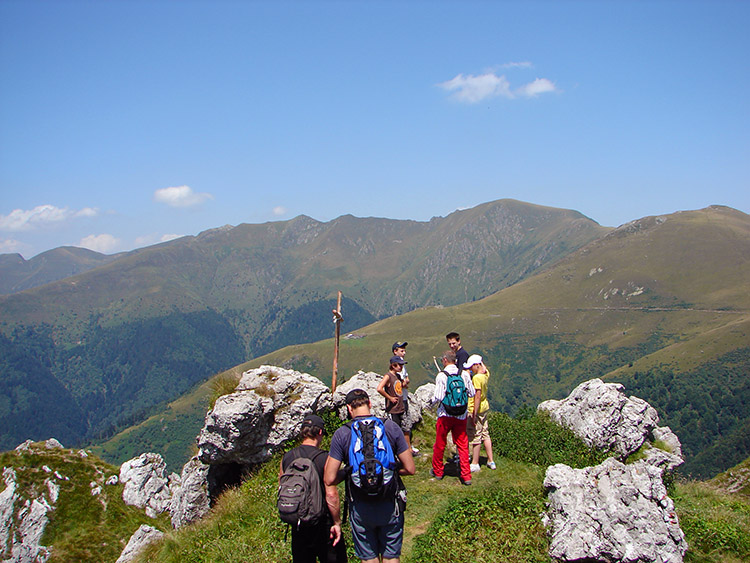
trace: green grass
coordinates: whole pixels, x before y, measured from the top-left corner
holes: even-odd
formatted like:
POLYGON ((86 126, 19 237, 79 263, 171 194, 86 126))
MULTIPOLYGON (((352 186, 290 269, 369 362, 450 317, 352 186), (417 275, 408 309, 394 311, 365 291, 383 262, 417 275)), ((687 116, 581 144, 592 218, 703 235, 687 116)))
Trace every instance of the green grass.
POLYGON ((680 525, 686 536, 689 548, 685 558, 685 562, 728 563, 737 563, 750 560, 750 503, 743 496, 724 493, 703 482, 697 481, 683 481, 675 483, 670 494, 675 503, 680 525))

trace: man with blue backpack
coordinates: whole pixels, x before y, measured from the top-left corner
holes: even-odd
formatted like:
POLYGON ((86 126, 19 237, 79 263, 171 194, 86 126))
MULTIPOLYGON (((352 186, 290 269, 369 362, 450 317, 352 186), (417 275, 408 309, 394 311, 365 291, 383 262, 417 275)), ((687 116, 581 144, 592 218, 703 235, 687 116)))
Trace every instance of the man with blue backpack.
POLYGON ((400 427, 391 420, 383 420, 372 415, 369 395, 362 389, 353 389, 346 396, 346 406, 352 420, 338 429, 333 435, 324 473, 325 486, 334 486, 346 478, 347 500, 349 507, 349 518, 356 555, 365 563, 375 563, 382 559, 382 563, 399 563, 402 544, 406 495, 400 475, 414 475, 415 465, 410 448, 400 427))
POLYGON ((468 438, 466 429, 467 421, 468 398, 476 395, 471 378, 466 371, 459 369, 456 365, 456 353, 451 350, 443 354, 442 359, 443 369, 436 375, 433 403, 438 403, 435 443, 433 447, 433 453, 431 475, 436 479, 441 480, 444 475, 444 464, 443 459, 448 433, 450 433, 458 451, 461 482, 465 485, 471 485, 471 475, 468 446, 468 438))

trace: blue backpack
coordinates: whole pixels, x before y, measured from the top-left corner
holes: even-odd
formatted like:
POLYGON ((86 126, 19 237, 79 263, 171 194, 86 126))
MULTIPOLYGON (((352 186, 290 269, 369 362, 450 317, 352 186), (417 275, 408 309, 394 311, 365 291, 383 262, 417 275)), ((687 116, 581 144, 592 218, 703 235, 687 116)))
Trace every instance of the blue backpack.
POLYGON ((446 393, 442 403, 446 413, 451 416, 460 416, 466 413, 468 405, 468 392, 460 370, 457 374, 450 374, 443 371, 447 377, 446 388, 446 393))
POLYGON ((397 464, 392 445, 387 437, 383 420, 376 417, 368 417, 354 420, 347 424, 351 431, 348 459, 351 468, 351 472, 348 478, 351 492, 361 498, 368 500, 377 500, 389 498, 394 498, 398 489, 397 464))

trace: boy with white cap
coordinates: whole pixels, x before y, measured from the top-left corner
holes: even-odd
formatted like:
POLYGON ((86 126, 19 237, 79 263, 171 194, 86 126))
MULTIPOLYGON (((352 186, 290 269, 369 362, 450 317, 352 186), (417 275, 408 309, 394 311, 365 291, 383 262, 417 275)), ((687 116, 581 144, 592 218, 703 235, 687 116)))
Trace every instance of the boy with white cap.
POLYGON ((472 354, 462 367, 472 372, 472 382, 475 389, 475 395, 469 398, 468 406, 467 431, 472 458, 470 468, 472 473, 480 470, 479 460, 481 443, 483 443, 487 454, 487 466, 491 469, 497 469, 493 457, 492 444, 488 429, 487 416, 490 408, 487 396, 489 375, 489 371, 483 363, 481 355, 472 354))

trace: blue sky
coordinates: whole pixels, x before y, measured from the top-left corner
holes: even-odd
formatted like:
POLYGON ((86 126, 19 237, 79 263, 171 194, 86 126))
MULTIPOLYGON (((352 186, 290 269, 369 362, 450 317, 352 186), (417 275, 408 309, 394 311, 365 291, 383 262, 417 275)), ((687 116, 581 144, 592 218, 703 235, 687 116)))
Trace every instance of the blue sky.
POLYGON ((76 244, 109 254, 224 225, 285 220, 303 213, 324 222, 344 214, 422 220, 503 197, 579 211, 601 224, 613 227, 640 217, 720 204, 750 212, 750 2, 644 1, 414 2, 65 1, 45 2, 0 0, 0 250, 30 257, 56 246, 76 244))

